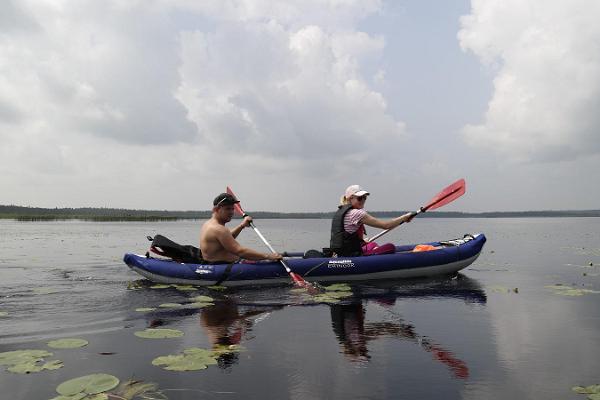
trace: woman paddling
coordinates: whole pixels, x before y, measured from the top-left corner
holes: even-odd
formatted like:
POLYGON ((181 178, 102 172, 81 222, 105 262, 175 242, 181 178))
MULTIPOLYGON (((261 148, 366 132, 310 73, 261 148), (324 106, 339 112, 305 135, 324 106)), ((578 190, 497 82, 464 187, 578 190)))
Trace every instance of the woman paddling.
POLYGON ((355 256, 390 253, 395 251, 395 247, 391 242, 378 247, 376 243, 366 243, 365 232, 365 225, 383 229, 391 229, 405 222, 410 222, 415 215, 412 213, 407 213, 399 217, 385 221, 376 218, 367 213, 364 208, 367 197, 370 193, 362 188, 358 185, 351 185, 346 190, 340 201, 340 205, 332 220, 330 247, 331 251, 338 256, 355 256))

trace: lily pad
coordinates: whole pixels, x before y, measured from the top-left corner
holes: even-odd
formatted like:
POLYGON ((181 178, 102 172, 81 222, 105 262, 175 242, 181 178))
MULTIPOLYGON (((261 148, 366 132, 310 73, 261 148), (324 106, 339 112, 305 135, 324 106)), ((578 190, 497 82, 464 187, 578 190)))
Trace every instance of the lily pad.
POLYGON ((85 400, 107 400, 109 399, 109 395, 106 393, 98 393, 100 394, 88 395, 86 398, 85 396, 85 400))
POLYGON ((87 340, 75 338, 65 338, 51 341, 46 344, 50 347, 57 349, 63 349, 78 348, 86 346, 89 342, 87 340))
POLYGON ((214 303, 204 302, 193 302, 195 303, 190 303, 185 306, 187 308, 203 308, 214 305, 214 303))
POLYGON ((56 388, 56 391, 63 396, 69 396, 76 395, 80 393, 83 393, 87 395, 92 395, 105 392, 114 388, 119 384, 119 380, 117 377, 107 374, 99 373, 101 374, 93 374, 80 377, 69 380, 62 383, 56 388))
POLYGON ((211 286, 207 286, 207 288, 212 290, 223 291, 227 289, 227 287, 226 286, 218 285, 213 285, 211 286))
POLYGON ((145 286, 138 280, 134 281, 128 282, 127 289, 130 290, 139 290, 144 288, 145 286))
POLYGON ((184 334, 182 331, 174 329, 156 328, 149 328, 143 331, 140 331, 133 333, 137 336, 141 338, 155 339, 170 338, 174 338, 183 336, 184 334))
POLYGON ((58 293, 61 291, 59 290, 60 289, 40 287, 42 288, 33 288, 32 290, 35 294, 39 294, 43 295, 48 294, 53 294, 58 293))
POLYGON ((149 312, 154 311, 157 309, 153 307, 143 307, 141 308, 136 308, 135 311, 138 312, 149 312))
POLYGON ((338 303, 340 302, 339 298, 333 297, 334 296, 329 296, 325 294, 321 294, 313 297, 313 299, 315 302, 326 303, 334 303, 332 304, 338 303))
POLYGON ((339 298, 339 299, 343 298, 350 297, 354 294, 353 293, 349 291, 335 291, 331 292, 327 292, 326 295, 327 296, 335 298, 339 298))
POLYGON ((180 291, 196 291, 199 289, 191 285, 174 285, 175 289, 179 290, 180 291))
POLYGON ((165 289, 171 287, 171 285, 165 284, 156 284, 149 287, 152 289, 165 289))
POLYGON ((176 303, 164 303, 159 305, 160 308, 177 308, 182 307, 182 304, 176 303))
POLYGON ((581 296, 585 294, 600 293, 600 291, 598 291, 587 289, 579 289, 564 285, 551 285, 544 288, 553 289, 555 294, 566 296, 581 296))
POLYGON ((190 371, 206 369, 209 365, 217 365, 217 356, 212 351, 199 348, 190 348, 185 350, 182 354, 162 356, 155 358, 152 362, 153 365, 158 366, 162 366, 164 370, 179 371, 190 371))
POLYGON ((219 345, 215 346, 212 350, 212 354, 217 355, 227 354, 240 352, 244 350, 244 347, 240 345, 235 344, 233 345, 219 345))
POLYGON ((579 386, 572 387, 572 391, 573 391, 580 394, 595 394, 600 393, 600 385, 596 384, 597 385, 589 385, 585 387, 579 386))
POLYGON ((53 360, 40 365, 37 361, 32 361, 16 364, 6 369, 10 372, 22 374, 27 374, 35 372, 39 372, 45 370, 55 370, 63 367, 65 365, 59 360, 53 360))
POLYGON ((41 361, 43 358, 48 357, 53 355, 53 353, 43 350, 15 350, 17 351, 12 351, 0 353, 0 365, 13 365, 26 362, 33 361, 41 361))
POLYGON ((190 299, 191 300, 194 302, 213 302, 214 300, 214 298, 208 296, 200 295, 198 296, 196 296, 190 299))
POLYGON ((339 284, 334 284, 327 286, 323 287, 328 291, 351 291, 351 287, 347 284, 343 283, 339 284))
POLYGON ((28 374, 34 372, 39 372, 45 370, 52 370, 60 368, 63 366, 62 361, 58 360, 54 360, 41 364, 44 359, 53 355, 53 353, 43 350, 17 350, 8 352, 0 353, 0 365, 8 366, 7 371, 15 373, 28 374))
POLYGON ((60 395, 55 397, 49 400, 80 400, 84 398, 88 399, 86 396, 88 395, 84 393, 77 393, 77 394, 69 396, 60 395))
POLYGON ((62 361, 60 360, 52 360, 47 362, 43 365, 43 369, 46 370, 55 370, 63 367, 64 365, 62 361))
POLYGON ((0 317, 4 317, 8 315, 8 312, 2 311, 0 311, 0 317))
POLYGON ((548 289, 559 290, 563 290, 572 289, 572 287, 565 285, 558 284, 556 285, 551 285, 543 286, 548 289))

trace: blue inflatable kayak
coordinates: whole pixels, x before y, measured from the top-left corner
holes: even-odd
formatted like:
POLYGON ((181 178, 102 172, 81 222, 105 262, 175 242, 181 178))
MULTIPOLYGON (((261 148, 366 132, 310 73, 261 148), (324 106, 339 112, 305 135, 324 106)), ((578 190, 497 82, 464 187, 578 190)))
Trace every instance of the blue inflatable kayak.
MULTIPOLYGON (((478 257, 486 240, 485 235, 481 234, 467 235, 460 239, 427 243, 436 249, 414 253, 415 245, 396 246, 395 253, 369 256, 326 258, 324 257, 304 258, 299 254, 290 254, 296 257, 285 258, 292 271, 302 276, 305 280, 321 282, 330 281, 350 281, 428 277, 438 275, 452 275, 472 264, 478 257)), ((266 285, 290 283, 290 277, 280 263, 267 261, 255 262, 242 262, 230 264, 191 264, 127 253, 124 257, 124 262, 134 271, 153 282, 207 286, 219 284, 226 286, 266 285)))

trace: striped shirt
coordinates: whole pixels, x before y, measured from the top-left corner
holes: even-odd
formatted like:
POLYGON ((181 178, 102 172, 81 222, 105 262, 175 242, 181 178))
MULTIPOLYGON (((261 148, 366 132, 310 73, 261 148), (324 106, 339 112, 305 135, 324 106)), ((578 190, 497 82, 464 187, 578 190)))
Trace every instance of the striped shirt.
POLYGON ((345 214, 344 221, 344 229, 346 232, 351 234, 356 232, 362 224, 361 223, 362 218, 368 213, 363 209, 356 209, 352 208, 345 214))

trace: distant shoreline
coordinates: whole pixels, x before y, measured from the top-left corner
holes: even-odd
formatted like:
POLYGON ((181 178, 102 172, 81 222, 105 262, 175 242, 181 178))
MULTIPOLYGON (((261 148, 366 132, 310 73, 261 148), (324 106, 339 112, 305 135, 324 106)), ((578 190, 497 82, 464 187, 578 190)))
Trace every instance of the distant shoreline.
MULTIPOLYGON (((172 221, 190 219, 206 219, 211 217, 211 211, 182 211, 115 209, 111 208, 50 208, 28 207, 8 205, 0 205, 0 219, 11 219, 21 221, 81 220, 102 222, 119 221, 172 221)), ((565 210, 563 211, 523 211, 483 212, 477 213, 432 211, 421 215, 426 218, 512 218, 535 217, 600 217, 600 210, 565 210)), ((333 212, 307 212, 291 213, 257 211, 249 213, 254 217, 261 219, 329 219, 333 216, 333 212)), ((397 216, 408 211, 369 211, 372 215, 382 218, 388 218, 397 216)))

